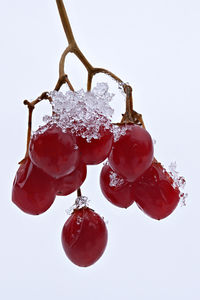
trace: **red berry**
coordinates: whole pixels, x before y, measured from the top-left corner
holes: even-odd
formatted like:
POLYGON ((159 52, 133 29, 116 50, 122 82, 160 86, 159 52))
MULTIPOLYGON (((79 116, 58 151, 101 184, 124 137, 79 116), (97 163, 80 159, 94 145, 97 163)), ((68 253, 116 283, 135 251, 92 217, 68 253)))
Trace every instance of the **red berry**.
POLYGON ((151 137, 149 133, 143 128, 137 125, 126 125, 127 129, 126 134, 120 136, 119 140, 114 143, 111 151, 109 157, 109 163, 112 169, 122 176, 126 178, 128 181, 132 182, 146 171, 150 166, 152 162, 153 156, 153 145, 151 137))
POLYGON ((86 165, 84 163, 80 162, 78 166, 73 172, 68 175, 66 175, 57 179, 56 181, 57 187, 57 195, 62 195, 62 196, 71 194, 71 193, 75 191, 81 186, 84 181, 86 177, 87 171, 86 165))
POLYGON ((120 207, 125 208, 129 207, 134 201, 134 193, 132 183, 129 182, 113 171, 110 166, 107 163, 102 169, 100 177, 100 183, 101 189, 105 197, 113 204, 120 207))
POLYGON ((112 146, 113 140, 113 135, 109 129, 105 129, 105 127, 104 126, 100 126, 99 131, 100 137, 97 139, 92 138, 88 143, 87 139, 80 136, 77 136, 77 144, 79 148, 81 159, 87 164, 91 165, 98 164, 105 160, 108 156, 110 152, 112 146))
POLYGON ((56 178, 72 173, 75 169, 79 161, 79 152, 76 146, 76 140, 69 130, 63 133, 62 129, 54 125, 50 127, 48 125, 47 128, 42 134, 40 129, 34 134, 31 140, 29 150, 30 157, 33 163, 50 175, 56 178))
POLYGON ((37 215, 42 213, 46 211, 53 203, 55 198, 55 194, 54 179, 45 173, 31 162, 29 158, 21 164, 16 174, 13 185, 12 194, 12 200, 19 208, 25 212, 33 215, 37 215))
POLYGON ((65 252, 68 258, 75 264, 82 267, 86 267, 93 264, 100 258, 104 251, 107 243, 107 229, 104 220, 96 213, 88 207, 84 207, 79 209, 75 209, 71 216, 69 218, 64 225, 62 232, 62 244, 65 252))
POLYGON ((180 198, 180 192, 178 188, 173 186, 173 180, 167 172, 160 163, 154 161, 151 166, 133 185, 135 193, 135 200, 139 207, 141 209, 148 215, 153 218, 159 220, 164 218, 171 214, 176 207, 179 202, 180 198))

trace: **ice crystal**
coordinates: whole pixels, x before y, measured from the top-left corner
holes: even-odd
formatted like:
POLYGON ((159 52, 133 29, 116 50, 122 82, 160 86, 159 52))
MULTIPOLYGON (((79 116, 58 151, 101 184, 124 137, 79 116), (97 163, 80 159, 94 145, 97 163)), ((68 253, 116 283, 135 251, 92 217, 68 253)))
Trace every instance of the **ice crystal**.
POLYGON ((114 111, 111 107, 109 103, 112 99, 114 95, 108 92, 108 85, 105 83, 98 83, 91 92, 86 92, 82 89, 76 92, 68 91, 64 94, 62 92, 54 91, 50 92, 49 95, 52 99, 51 105, 52 103, 53 115, 51 116, 46 116, 43 118, 44 122, 55 123, 65 132, 68 128, 73 133, 84 138, 86 138, 87 142, 90 142, 92 138, 96 139, 100 138, 100 129, 102 125, 106 129, 112 129, 111 119, 114 111))
POLYGON ((123 96, 124 95, 125 95, 124 89, 125 83, 123 82, 119 82, 118 84, 118 88, 123 96))
POLYGON ((82 223, 83 219, 82 217, 78 216, 77 217, 77 222, 76 220, 77 225, 80 225, 82 223))
POLYGON ((125 135, 127 130, 126 126, 119 126, 111 124, 111 120, 114 110, 110 105, 110 101, 111 101, 114 95, 108 92, 108 85, 105 83, 98 83, 91 92, 86 92, 82 89, 76 92, 68 91, 64 94, 59 91, 53 91, 48 94, 52 100, 51 104, 53 113, 52 116, 44 115, 43 120, 48 126, 44 126, 36 133, 42 133, 50 126, 54 124, 61 128, 64 133, 69 128, 74 135, 87 139, 87 142, 91 142, 91 139, 98 139, 101 137, 101 133, 102 125, 105 130, 108 129, 113 133, 114 141, 118 141, 121 135, 125 135))
POLYGON ((67 214, 71 215, 70 214, 75 210, 73 209, 79 209, 87 206, 88 207, 90 200, 87 200, 89 199, 85 196, 80 196, 76 198, 75 202, 70 208, 66 210, 67 214))
POLYGON ((80 196, 76 198, 75 203, 76 208, 81 208, 88 205, 89 200, 88 199, 86 196, 80 196))
MULTIPOLYGON (((37 134, 42 134, 47 130, 48 126, 44 125, 46 126, 39 126, 38 131, 37 129, 37 134)), ((33 136, 35 133, 36 132, 33 132, 33 136)))
POLYGON ((114 142, 118 141, 120 137, 121 136, 126 134, 127 128, 126 126, 121 126, 113 125, 112 128, 112 130, 114 138, 114 142))
POLYGON ((182 190, 185 188, 186 182, 185 178, 183 176, 179 176, 179 172, 176 170, 177 166, 176 162, 172 162, 169 167, 169 173, 173 180, 173 186, 174 188, 178 188, 180 191, 180 197, 182 205, 185 206, 186 204, 186 199, 188 196, 188 194, 183 192, 182 190))
POLYGON ((186 206, 186 200, 188 196, 188 193, 182 193, 180 194, 181 202, 181 206, 186 206))
POLYGON ((108 184, 112 187, 117 187, 123 184, 124 183, 124 179, 120 177, 119 176, 119 175, 112 171, 110 171, 109 177, 110 179, 110 183, 108 184))
POLYGON ((130 84, 128 82, 124 83, 125 82, 119 82, 118 85, 118 89, 122 92, 120 93, 125 94, 124 89, 125 86, 129 86, 130 84))

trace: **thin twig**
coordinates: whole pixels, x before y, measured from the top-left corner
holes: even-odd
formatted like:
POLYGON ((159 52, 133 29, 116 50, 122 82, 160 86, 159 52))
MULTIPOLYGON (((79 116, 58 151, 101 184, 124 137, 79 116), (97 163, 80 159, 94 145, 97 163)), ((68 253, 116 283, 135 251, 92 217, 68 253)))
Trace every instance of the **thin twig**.
POLYGON ((101 68, 94 68, 87 59, 81 51, 77 45, 76 41, 74 37, 70 23, 66 11, 63 1, 64 0, 56 0, 61 20, 69 45, 62 54, 59 65, 59 76, 62 77, 65 73, 64 69, 65 61, 66 57, 70 52, 75 54, 77 57, 82 63, 87 70, 88 74, 87 89, 89 92, 91 89, 93 76, 99 73, 103 73, 108 75, 111 77, 120 84, 125 86, 126 84, 117 76, 113 73, 108 70, 101 68))
POLYGON ((18 163, 21 164, 22 164, 28 156, 29 150, 29 146, 31 137, 32 127, 32 117, 33 111, 36 105, 40 102, 44 100, 49 100, 50 103, 52 100, 53 99, 49 96, 48 92, 43 92, 39 97, 34 100, 35 101, 29 102, 28 100, 24 100, 24 106, 25 104, 28 108, 29 113, 28 114, 28 122, 27 137, 26 150, 24 158, 18 163))
POLYGON ((66 74, 61 77, 59 77, 58 81, 54 89, 55 91, 59 91, 63 84, 67 83, 70 90, 73 91, 74 91, 74 89, 67 75, 66 74))
POLYGON ((77 188, 77 197, 81 197, 82 195, 80 187, 78 190, 77 188))
POLYGON ((69 45, 73 43, 75 43, 75 41, 71 27, 67 14, 64 4, 62 0, 56 0, 56 1, 60 16, 63 26, 65 32, 69 45))

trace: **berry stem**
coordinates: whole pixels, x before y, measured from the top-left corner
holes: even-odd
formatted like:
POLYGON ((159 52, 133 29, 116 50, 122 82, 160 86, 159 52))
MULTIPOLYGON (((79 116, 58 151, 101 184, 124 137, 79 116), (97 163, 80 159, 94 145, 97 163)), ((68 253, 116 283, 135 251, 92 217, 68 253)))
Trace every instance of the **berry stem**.
POLYGON ((24 159, 19 162, 19 164, 22 164, 27 157, 28 159, 29 145, 31 136, 32 126, 32 113, 35 107, 35 106, 31 104, 31 103, 26 100, 25 99, 24 104, 28 106, 29 113, 28 114, 28 125, 27 136, 27 140, 26 151, 24 159))
POLYGON ((43 100, 49 100, 51 102, 52 100, 50 96, 49 97, 48 92, 43 92, 39 97, 34 100, 35 101, 29 102, 28 100, 24 100, 24 105, 27 105, 29 113, 28 114, 28 124, 27 137, 27 141, 25 157, 18 163, 21 165, 28 156, 29 150, 29 145, 31 137, 32 127, 32 114, 36 104, 37 104, 43 100))
POLYGON ((126 111, 127 115, 131 118, 133 109, 133 103, 132 92, 132 88, 130 86, 126 86, 124 89, 126 94, 126 111))
POLYGON ((108 70, 101 68, 94 68, 87 59, 81 51, 78 46, 74 37, 72 30, 66 10, 64 5, 63 0, 56 0, 57 5, 60 16, 62 23, 68 42, 68 46, 63 53, 60 60, 59 67, 59 76, 60 78, 66 75, 65 74, 64 68, 66 56, 70 53, 74 53, 77 57, 82 63, 86 69, 88 73, 87 90, 90 91, 91 89, 93 76, 99 73, 103 73, 108 75, 116 81, 125 88, 126 84, 117 76, 113 73, 108 70))
POLYGON ((65 9, 64 4, 62 0, 56 0, 57 5, 59 12, 63 27, 68 41, 69 45, 75 43, 74 35, 73 34, 70 23, 68 18, 67 13, 65 9))
POLYGON ((142 115, 138 113, 134 110, 133 109, 133 103, 132 90, 131 86, 127 85, 124 86, 124 91, 126 95, 126 110, 124 114, 122 114, 122 119, 120 123, 115 123, 115 125, 132 124, 136 124, 142 126, 144 129, 145 127, 143 120, 142 115))
POLYGON ((70 81, 69 80, 68 76, 66 74, 60 77, 59 78, 57 83, 54 89, 55 91, 59 91, 61 87, 64 83, 67 83, 70 90, 74 92, 74 89, 70 81))
POLYGON ((82 195, 80 187, 77 191, 77 197, 81 197, 82 195))

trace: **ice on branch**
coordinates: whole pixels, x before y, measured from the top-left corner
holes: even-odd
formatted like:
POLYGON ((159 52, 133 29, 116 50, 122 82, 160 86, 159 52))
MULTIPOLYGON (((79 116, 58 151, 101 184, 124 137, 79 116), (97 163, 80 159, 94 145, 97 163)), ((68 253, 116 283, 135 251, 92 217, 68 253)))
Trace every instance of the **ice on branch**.
POLYGON ((71 215, 70 214, 75 210, 73 209, 79 209, 84 207, 88 207, 89 205, 90 200, 85 196, 80 196, 76 198, 75 202, 70 208, 66 210, 67 214, 71 215))
POLYGON ((185 189, 186 182, 185 178, 183 176, 179 176, 179 172, 175 169, 177 169, 177 165, 176 162, 172 162, 169 167, 169 173, 173 180, 173 186, 174 188, 178 188, 180 191, 180 196, 182 204, 183 205, 185 206, 186 204, 186 199, 188 195, 188 194, 183 192, 184 187, 185 189))
POLYGON ((118 88, 121 92, 121 94, 125 95, 124 88, 126 86, 130 86, 129 82, 123 83, 125 82, 118 82, 118 88))
POLYGON ((57 124, 63 131, 70 130, 77 135, 87 139, 88 143, 92 138, 97 140, 100 136, 99 129, 103 125, 105 129, 110 129, 112 132, 112 127, 111 120, 114 110, 111 108, 110 103, 114 95, 108 92, 108 85, 105 83, 98 83, 91 92, 86 92, 82 89, 76 92, 68 91, 64 94, 61 92, 53 91, 48 94, 52 99, 53 116, 46 116, 42 119, 47 123, 57 124))
POLYGON ((110 179, 110 183, 108 184, 112 187, 117 187, 123 184, 124 183, 124 179, 118 176, 115 172, 111 171, 109 175, 110 179))
POLYGON ((85 196, 80 196, 76 198, 75 205, 77 209, 78 207, 78 209, 83 207, 88 206, 89 201, 87 197, 85 196))

